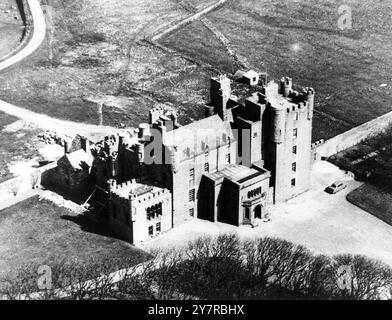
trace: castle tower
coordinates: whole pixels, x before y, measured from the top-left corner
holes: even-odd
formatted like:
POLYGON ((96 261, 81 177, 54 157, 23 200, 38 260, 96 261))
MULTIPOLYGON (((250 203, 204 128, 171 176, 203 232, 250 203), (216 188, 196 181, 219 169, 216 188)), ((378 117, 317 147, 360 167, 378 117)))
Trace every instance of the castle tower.
POLYGON ((267 99, 268 121, 270 125, 269 130, 265 165, 272 173, 271 183, 274 188, 274 202, 282 202, 294 197, 308 190, 310 186, 311 158, 311 144, 314 97, 315 91, 311 88, 305 88, 302 94, 298 94, 292 91, 292 82, 290 78, 282 78, 277 89, 271 86, 270 90, 265 90, 268 92, 267 99))
POLYGON ((280 81, 280 92, 278 92, 284 96, 282 97, 288 97, 292 89, 292 79, 288 77, 283 77, 280 81))
POLYGON ((227 104, 230 98, 231 94, 231 80, 224 75, 222 75, 216 78, 211 78, 211 82, 210 95, 211 103, 214 108, 214 113, 217 114, 225 121, 227 120, 227 104))

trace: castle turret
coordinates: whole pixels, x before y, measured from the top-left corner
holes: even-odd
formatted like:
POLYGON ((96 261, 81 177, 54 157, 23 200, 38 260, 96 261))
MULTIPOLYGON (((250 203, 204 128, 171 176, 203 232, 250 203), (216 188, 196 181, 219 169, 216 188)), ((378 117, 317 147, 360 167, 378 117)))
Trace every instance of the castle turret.
POLYGON ((214 108, 214 113, 217 114, 225 121, 227 120, 227 104, 231 96, 231 80, 224 75, 220 75, 219 77, 215 78, 211 78, 211 86, 210 93, 211 103, 214 108))
POLYGON ((314 100, 315 90, 312 88, 305 88, 304 91, 304 98, 308 105, 308 120, 311 120, 313 117, 314 104, 314 100))
POLYGON ((214 106, 210 105, 206 105, 205 108, 205 116, 206 118, 214 115, 214 106))
POLYGON ((283 135, 285 130, 285 113, 284 111, 285 109, 279 106, 271 106, 272 125, 273 135, 273 142, 278 144, 282 143, 283 139, 283 135))
POLYGON ((151 126, 147 123, 142 123, 139 125, 139 129, 138 136, 140 139, 146 139, 151 136, 150 127, 151 126))
POLYGON ((280 81, 280 93, 285 97, 289 97, 289 95, 292 89, 292 78, 287 77, 283 77, 280 81))
POLYGON ((138 160, 139 164, 142 164, 144 161, 144 145, 142 143, 138 143, 136 144, 135 145, 135 150, 138 160))

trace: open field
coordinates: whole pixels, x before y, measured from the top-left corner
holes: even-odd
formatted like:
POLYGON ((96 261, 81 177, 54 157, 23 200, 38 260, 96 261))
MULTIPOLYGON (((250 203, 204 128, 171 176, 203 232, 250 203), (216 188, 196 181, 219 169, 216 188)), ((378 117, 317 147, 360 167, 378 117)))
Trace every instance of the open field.
MULTIPOLYGON (((353 29, 341 31, 338 27, 339 7, 343 2, 335 0, 321 1, 311 0, 285 1, 271 0, 230 0, 223 8, 209 14, 208 19, 229 39, 232 49, 245 58, 252 67, 261 71, 267 70, 271 78, 278 79, 284 75, 292 76, 294 84, 301 86, 313 86, 317 93, 316 108, 318 112, 314 120, 314 140, 331 137, 392 110, 392 85, 390 73, 392 65, 392 23, 390 16, 392 5, 391 1, 366 2, 358 0, 352 0, 347 3, 352 9, 353 29)), ((191 56, 222 67, 221 61, 229 58, 228 53, 224 54, 220 46, 213 50, 216 39, 211 31, 201 28, 198 21, 162 39, 164 43, 191 56)), ((232 72, 234 67, 226 62, 223 71, 232 72)))
MULTIPOLYGON (((210 74, 192 63, 147 44, 138 42, 170 23, 189 15, 176 1, 108 0, 86 0, 82 1, 70 0, 63 1, 52 0, 47 2, 51 6, 44 6, 48 29, 46 42, 34 57, 0 76, 0 99, 34 111, 69 120, 99 124, 99 118, 97 102, 112 102, 103 106, 103 125, 117 125, 134 126, 147 119, 149 109, 158 102, 164 102, 180 110, 180 121, 186 122, 202 116, 203 112, 202 104, 208 93, 208 81, 210 74)), ((197 3, 202 6, 212 3, 204 0, 197 3)))
POLYGON ((252 239, 265 236, 281 238, 306 247, 316 253, 331 255, 348 253, 359 254, 384 261, 392 266, 392 250, 390 249, 392 241, 392 227, 378 218, 347 201, 346 197, 348 193, 360 187, 362 183, 357 181, 330 163, 322 161, 313 166, 312 177, 312 190, 285 203, 271 208, 271 222, 261 223, 256 227, 244 226, 237 227, 221 223, 216 223, 199 220, 195 220, 173 229, 159 238, 143 244, 142 249, 149 249, 165 247, 170 248, 174 244, 180 246, 203 235, 214 235, 230 232, 236 233, 243 239, 252 239), (325 192, 324 188, 336 180, 344 180, 349 187, 335 195, 331 195, 325 192))
POLYGON ((15 163, 19 163, 25 161, 30 161, 34 158, 39 158, 40 156, 39 148, 44 146, 38 140, 38 135, 41 131, 25 125, 20 122, 16 118, 0 112, 0 138, 3 143, 0 144, 0 182, 7 180, 13 177, 15 172, 10 172, 10 167, 15 163))
POLYGON ((77 223, 77 215, 68 209, 61 208, 45 200, 39 202, 38 197, 33 197, 0 212, 0 277, 13 271, 22 266, 29 265, 38 266, 44 264, 49 265, 63 261, 64 259, 77 260, 82 263, 96 262, 100 259, 131 259, 135 265, 145 260, 148 256, 142 251, 137 249, 125 242, 82 230, 77 223))
POLYGON ((347 196, 348 201, 349 201, 355 205, 387 223, 392 226, 392 193, 388 190, 382 189, 370 184, 365 184, 357 189, 350 192, 347 196))
POLYGON ((0 59, 17 47, 21 40, 23 34, 24 26, 19 10, 18 12, 17 0, 2 0, 0 3, 0 59))
POLYGON ((365 140, 358 144, 331 157, 330 157, 329 161, 340 167, 355 173, 360 178, 366 180, 373 184, 383 188, 388 188, 392 191, 392 128, 389 128, 383 133, 371 138, 365 140))

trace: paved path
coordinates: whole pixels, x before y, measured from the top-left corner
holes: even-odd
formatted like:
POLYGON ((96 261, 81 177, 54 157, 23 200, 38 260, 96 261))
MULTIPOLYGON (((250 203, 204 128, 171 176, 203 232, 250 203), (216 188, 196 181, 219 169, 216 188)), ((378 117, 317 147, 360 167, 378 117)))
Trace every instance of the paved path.
POLYGON ((5 199, 7 200, 1 201, 0 202, 0 210, 2 210, 10 207, 18 203, 37 195, 40 195, 42 191, 41 189, 32 189, 26 192, 18 193, 17 196, 10 198, 5 199))
POLYGON ((42 114, 33 112, 25 109, 8 103, 4 101, 0 100, 0 110, 10 115, 12 115, 27 122, 35 125, 39 128, 53 132, 70 136, 74 136, 75 134, 79 134, 84 135, 93 139, 96 137, 101 137, 110 133, 115 133, 117 129, 112 127, 104 126, 100 126, 82 123, 75 122, 53 118, 49 116, 42 114))
POLYGON ((227 2, 229 0, 219 0, 219 1, 212 5, 182 20, 173 26, 159 33, 152 37, 152 41, 156 41, 163 37, 164 36, 172 32, 177 30, 191 22, 196 20, 206 15, 212 11, 216 9, 227 2))
POLYGON ((23 49, 19 51, 14 55, 4 61, 0 62, 0 72, 20 62, 35 52, 41 45, 45 38, 46 30, 46 26, 45 19, 44 15, 42 11, 38 0, 27 0, 33 19, 33 33, 30 40, 23 49))
MULTIPOLYGON (((34 125, 41 129, 68 135, 73 136, 78 133, 92 138, 96 137, 100 137, 109 133, 113 133, 116 129, 112 127, 92 125, 53 118, 43 114, 36 113, 0 100, 0 111, 1 111, 14 116, 34 125)), ((46 31, 46 25, 45 18, 38 0, 27 0, 32 14, 33 26, 31 38, 27 44, 19 51, 4 61, 0 62, 0 72, 5 70, 17 64, 31 56, 41 45, 45 39, 46 31)))

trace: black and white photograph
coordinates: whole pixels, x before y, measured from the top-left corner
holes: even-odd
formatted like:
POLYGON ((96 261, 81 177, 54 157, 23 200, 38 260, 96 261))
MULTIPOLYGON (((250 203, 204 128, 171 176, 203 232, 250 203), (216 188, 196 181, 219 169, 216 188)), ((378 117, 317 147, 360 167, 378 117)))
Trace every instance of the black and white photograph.
POLYGON ((324 300, 392 300, 392 0, 0 0, 0 302, 55 300, 126 301, 142 308, 142 319, 182 319, 188 315, 238 319, 248 317, 250 301, 324 300))

